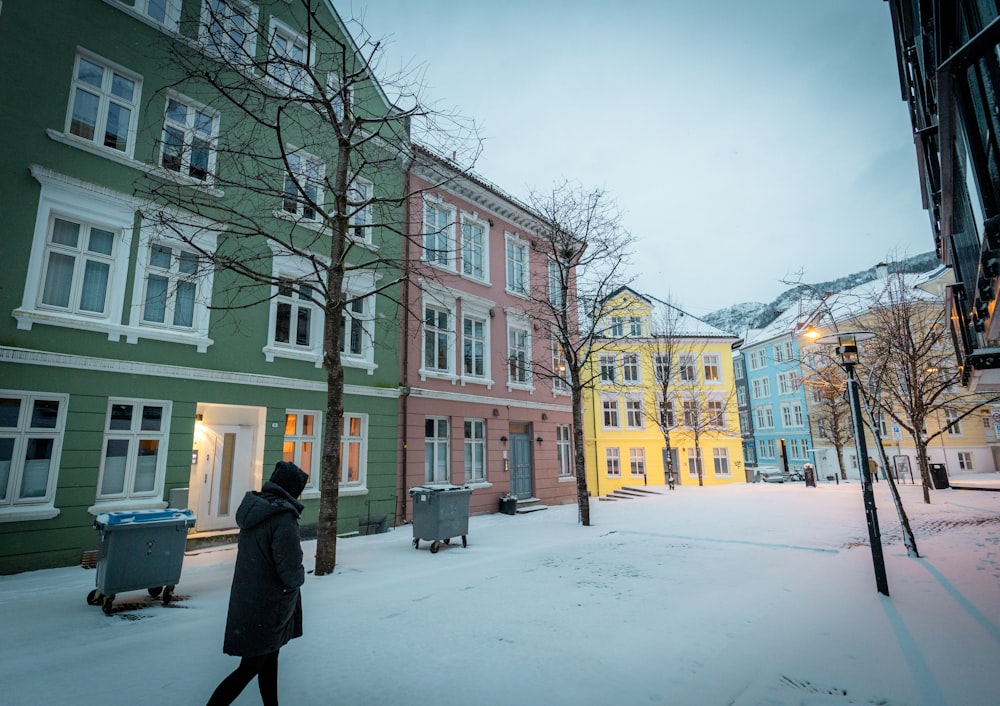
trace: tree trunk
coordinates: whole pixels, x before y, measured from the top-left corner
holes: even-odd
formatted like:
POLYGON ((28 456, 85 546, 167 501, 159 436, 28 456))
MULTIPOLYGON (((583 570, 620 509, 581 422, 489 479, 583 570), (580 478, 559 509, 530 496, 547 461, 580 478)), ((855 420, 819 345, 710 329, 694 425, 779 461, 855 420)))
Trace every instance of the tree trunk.
POLYGON ((327 316, 325 323, 327 389, 327 402, 322 459, 321 481, 322 485, 317 530, 315 576, 322 576, 333 572, 336 565, 336 552, 341 456, 340 445, 342 434, 344 403, 343 399, 344 373, 339 352, 339 337, 340 317, 327 316))
POLYGON ((931 482, 927 454, 927 445, 921 433, 914 435, 916 455, 922 481, 923 497, 925 503, 930 505, 930 492, 931 482))
MULTIPOLYGON (((582 525, 590 527, 589 496, 585 467, 585 454, 582 409, 582 397, 578 386, 574 381, 573 398, 573 427, 575 467, 577 486, 577 498, 579 513, 579 519, 582 525)), ((595 473, 599 471, 595 464, 595 473)))

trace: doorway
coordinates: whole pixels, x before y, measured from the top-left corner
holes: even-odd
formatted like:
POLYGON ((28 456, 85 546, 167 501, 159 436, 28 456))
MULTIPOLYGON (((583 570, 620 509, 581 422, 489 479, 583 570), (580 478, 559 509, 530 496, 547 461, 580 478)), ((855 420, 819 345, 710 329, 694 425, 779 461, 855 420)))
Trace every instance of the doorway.
POLYGON ((192 461, 192 485, 198 488, 196 531, 206 531, 232 529, 236 527, 235 513, 244 495, 253 488, 254 450, 255 433, 253 427, 240 425, 203 425, 196 438, 197 444, 192 461))
POLYGON ((511 492, 519 499, 531 498, 533 493, 531 453, 531 438, 528 424, 517 424, 511 423, 509 432, 511 448, 511 492))

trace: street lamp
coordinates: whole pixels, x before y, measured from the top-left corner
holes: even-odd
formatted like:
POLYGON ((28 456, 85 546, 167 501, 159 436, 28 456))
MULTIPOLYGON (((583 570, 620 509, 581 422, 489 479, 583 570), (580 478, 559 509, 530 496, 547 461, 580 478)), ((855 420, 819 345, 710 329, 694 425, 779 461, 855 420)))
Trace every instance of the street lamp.
POLYGON ((877 588, 879 593, 888 596, 889 592, 873 490, 873 482, 867 467, 868 452, 862 422, 860 401, 855 367, 859 361, 858 342, 872 338, 875 334, 868 331, 855 331, 853 332, 839 332, 815 339, 816 343, 836 346, 835 351, 847 374, 847 382, 856 447, 858 454, 865 509, 877 588))

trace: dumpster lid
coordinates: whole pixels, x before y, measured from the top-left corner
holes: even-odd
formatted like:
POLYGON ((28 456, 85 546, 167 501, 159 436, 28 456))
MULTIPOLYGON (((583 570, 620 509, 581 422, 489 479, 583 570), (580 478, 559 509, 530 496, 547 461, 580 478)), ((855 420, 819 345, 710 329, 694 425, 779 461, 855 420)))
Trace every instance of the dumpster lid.
POLYGON ((468 485, 457 486, 459 485, 445 484, 425 486, 417 486, 409 488, 409 493, 411 496, 416 493, 427 492, 456 491, 457 490, 471 490, 468 485))
POLYGON ((158 510, 118 511, 99 514, 95 520, 95 525, 102 526, 112 526, 159 522, 177 522, 182 521, 189 526, 193 525, 196 517, 191 509, 165 509, 158 510))

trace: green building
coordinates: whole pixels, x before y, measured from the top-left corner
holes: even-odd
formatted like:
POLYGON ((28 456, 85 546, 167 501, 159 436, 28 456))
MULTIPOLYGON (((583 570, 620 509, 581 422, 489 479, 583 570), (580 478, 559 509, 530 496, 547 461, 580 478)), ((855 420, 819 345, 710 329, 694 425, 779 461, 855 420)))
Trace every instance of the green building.
MULTIPOLYGON (((178 70, 177 56, 193 57, 205 65, 243 54, 269 73, 253 77, 265 84, 283 71, 288 91, 310 91, 305 75, 337 92, 344 76, 335 64, 357 56, 357 48, 330 2, 315 2, 316 18, 332 35, 310 31, 300 4, 283 0, 37 0, 0 3, 0 84, 8 98, 0 109, 3 163, 0 173, 0 309, 9 313, 0 324, 0 574, 74 564, 97 545, 94 517, 104 512, 186 506, 197 514, 196 534, 233 531, 235 510, 246 491, 259 488, 276 461, 289 458, 311 473, 302 524, 316 523, 327 384, 323 363, 324 309, 307 283, 329 253, 329 231, 314 204, 333 207, 328 176, 336 172, 336 144, 325 143, 322 113, 288 102, 300 115, 286 136, 288 165, 257 160, 233 146, 277 144, 272 132, 247 132, 247 113, 214 97, 212 85, 178 70), (243 276, 239 265, 264 262, 275 277, 272 285, 243 276), (273 238, 254 237, 252 225, 270 227, 273 238), (220 269, 211 256, 228 252, 230 267, 220 269), (299 171, 302 179, 291 185, 286 170, 299 171), (294 254, 281 248, 281 239, 296 243, 294 254)), ((394 515, 397 494, 398 314, 391 285, 397 275, 386 265, 398 247, 390 212, 358 207, 350 215, 355 247, 343 290, 350 302, 341 325, 345 384, 338 533, 356 531, 360 515, 394 515)), ((354 188, 364 196, 402 193, 403 161, 388 159, 377 172, 358 174, 354 188)), ((379 87, 364 77, 345 94, 368 116, 396 114, 379 87)), ((390 153, 403 145, 389 135, 378 146, 390 153)))

